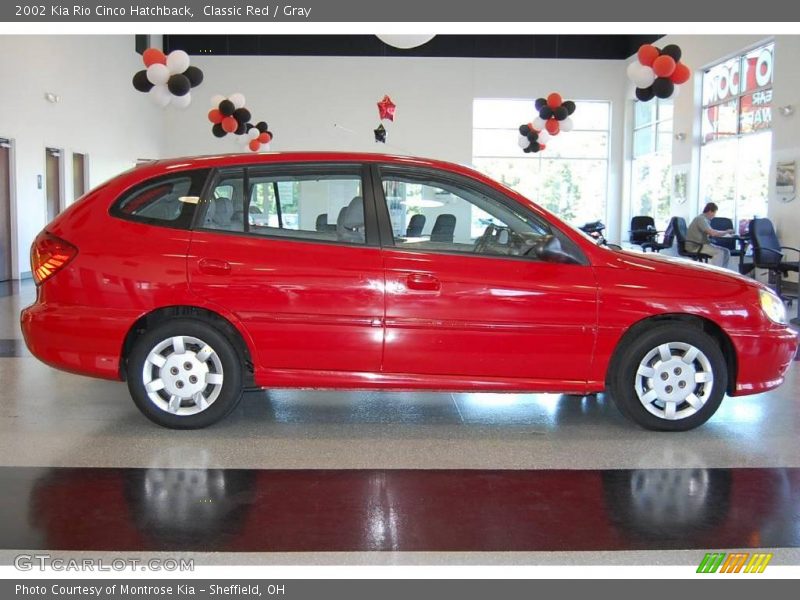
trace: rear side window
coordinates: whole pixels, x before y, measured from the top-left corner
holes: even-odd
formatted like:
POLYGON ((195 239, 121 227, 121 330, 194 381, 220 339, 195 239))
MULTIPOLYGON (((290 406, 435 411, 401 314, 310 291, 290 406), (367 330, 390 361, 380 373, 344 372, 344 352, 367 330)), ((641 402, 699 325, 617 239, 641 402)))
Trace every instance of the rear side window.
POLYGON ((197 209, 201 192, 208 173, 208 169, 177 173, 159 177, 140 184, 123 194, 111 208, 112 215, 125 219, 185 229, 189 229, 197 209))

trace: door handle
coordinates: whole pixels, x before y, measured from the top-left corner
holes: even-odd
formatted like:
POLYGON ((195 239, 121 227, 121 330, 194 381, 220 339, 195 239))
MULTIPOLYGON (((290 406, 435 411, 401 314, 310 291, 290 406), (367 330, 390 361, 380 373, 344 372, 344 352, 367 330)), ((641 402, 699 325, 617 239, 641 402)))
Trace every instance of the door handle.
POLYGON ((210 275, 229 275, 231 271, 231 265, 226 261, 217 259, 203 258, 198 262, 199 270, 203 273, 210 275))
POLYGON ((438 278, 428 274, 418 273, 412 273, 407 276, 406 280, 406 284, 409 290, 430 291, 437 291, 441 289, 441 284, 438 278))

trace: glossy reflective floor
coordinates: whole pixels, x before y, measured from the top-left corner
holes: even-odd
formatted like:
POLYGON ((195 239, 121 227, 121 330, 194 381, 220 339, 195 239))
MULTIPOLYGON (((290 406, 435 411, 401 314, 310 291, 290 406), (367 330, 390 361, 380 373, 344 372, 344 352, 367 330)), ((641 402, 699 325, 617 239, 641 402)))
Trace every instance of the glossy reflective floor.
POLYGON ((31 357, 20 342, 17 314, 35 293, 29 284, 0 287, 0 561, 7 561, 19 548, 77 552, 186 551, 210 563, 599 564, 697 564, 706 549, 774 547, 773 564, 800 564, 800 376, 796 363, 782 389, 758 396, 726 399, 716 416, 704 427, 682 435, 645 432, 623 418, 608 399, 545 395, 354 393, 280 391, 248 394, 234 414, 214 428, 180 433, 159 428, 138 414, 123 384, 88 379, 52 370, 31 357))

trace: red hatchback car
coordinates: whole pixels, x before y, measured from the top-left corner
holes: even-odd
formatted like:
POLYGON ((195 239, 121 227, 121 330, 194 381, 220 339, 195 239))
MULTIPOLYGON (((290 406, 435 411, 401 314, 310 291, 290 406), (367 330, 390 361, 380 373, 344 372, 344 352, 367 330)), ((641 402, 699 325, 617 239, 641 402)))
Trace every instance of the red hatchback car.
POLYGON ((47 226, 32 245, 32 268, 38 285, 36 302, 21 313, 22 329, 31 353, 53 367, 95 377, 127 381, 134 402, 149 419, 171 428, 205 427, 228 414, 249 387, 560 392, 582 395, 608 390, 621 412, 646 429, 687 430, 702 424, 715 412, 724 396, 760 393, 780 385, 797 349, 797 334, 787 326, 784 304, 765 286, 735 274, 674 259, 604 248, 515 192, 468 168, 431 160, 352 153, 281 153, 160 160, 120 175, 84 196, 47 226))

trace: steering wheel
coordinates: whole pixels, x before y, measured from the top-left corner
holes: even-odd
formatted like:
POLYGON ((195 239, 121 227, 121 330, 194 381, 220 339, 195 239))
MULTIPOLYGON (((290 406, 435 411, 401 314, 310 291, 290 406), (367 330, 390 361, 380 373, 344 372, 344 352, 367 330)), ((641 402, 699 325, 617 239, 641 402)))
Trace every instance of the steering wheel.
POLYGON ((497 229, 494 224, 489 224, 486 228, 481 236, 477 239, 473 248, 473 253, 484 253, 488 245, 488 241, 494 234, 497 229))

